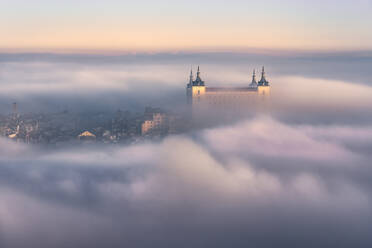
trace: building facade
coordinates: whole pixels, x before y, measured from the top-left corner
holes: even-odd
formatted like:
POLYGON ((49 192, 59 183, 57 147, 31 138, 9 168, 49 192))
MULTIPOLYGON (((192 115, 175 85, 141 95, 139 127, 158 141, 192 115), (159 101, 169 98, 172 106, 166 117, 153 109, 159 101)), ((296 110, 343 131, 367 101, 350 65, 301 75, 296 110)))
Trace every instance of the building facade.
POLYGON ((159 109, 155 109, 148 107, 145 111, 145 119, 141 126, 141 131, 142 135, 161 135, 166 133, 168 128, 168 121, 167 116, 164 112, 159 109))
POLYGON ((251 110, 265 105, 269 99, 271 94, 271 88, 270 84, 266 79, 265 70, 263 66, 260 79, 257 83, 255 70, 253 74, 251 83, 245 87, 207 87, 205 83, 201 78, 199 66, 195 81, 191 70, 189 81, 186 89, 188 102, 192 107, 192 114, 194 118, 198 114, 203 115, 206 113, 217 112, 221 113, 221 111, 230 113, 235 112, 241 112, 247 109, 251 110))

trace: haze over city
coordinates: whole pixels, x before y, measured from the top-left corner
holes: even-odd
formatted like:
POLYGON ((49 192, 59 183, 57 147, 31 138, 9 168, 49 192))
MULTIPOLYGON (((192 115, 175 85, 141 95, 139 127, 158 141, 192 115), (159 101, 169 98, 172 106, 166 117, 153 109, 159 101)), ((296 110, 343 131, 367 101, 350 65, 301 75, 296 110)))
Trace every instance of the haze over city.
POLYGON ((371 247, 372 189, 371 151, 372 147, 372 41, 371 22, 372 0, 342 1, 272 1, 213 0, 197 1, 145 1, 90 1, 2 0, 0 11, 0 248, 37 247, 328 247, 371 247))

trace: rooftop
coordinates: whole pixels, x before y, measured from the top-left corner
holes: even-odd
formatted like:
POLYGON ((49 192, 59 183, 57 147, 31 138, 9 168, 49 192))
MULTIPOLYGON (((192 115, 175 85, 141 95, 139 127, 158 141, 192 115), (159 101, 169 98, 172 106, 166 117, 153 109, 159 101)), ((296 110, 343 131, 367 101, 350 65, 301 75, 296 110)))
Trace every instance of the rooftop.
POLYGON ((206 91, 209 92, 230 92, 247 91, 257 91, 257 88, 247 87, 206 87, 206 91))

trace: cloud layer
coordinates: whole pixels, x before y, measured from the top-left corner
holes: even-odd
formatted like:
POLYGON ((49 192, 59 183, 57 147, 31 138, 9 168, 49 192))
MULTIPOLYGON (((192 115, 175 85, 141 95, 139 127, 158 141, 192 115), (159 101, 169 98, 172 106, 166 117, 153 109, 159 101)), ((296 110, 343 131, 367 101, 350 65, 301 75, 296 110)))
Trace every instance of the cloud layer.
POLYGON ((234 125, 200 131, 184 136, 173 136, 157 143, 152 142, 122 147, 84 147, 76 149, 44 151, 1 140, 3 148, 0 161, 0 246, 5 247, 70 247, 101 247, 105 246, 156 247, 172 246, 183 247, 229 247, 233 246, 278 247, 298 246, 305 247, 322 247, 327 246, 348 247, 352 246, 369 247, 372 243, 370 236, 371 199, 372 185, 369 180, 372 175, 370 164, 371 155, 365 151, 372 147, 370 126, 325 126, 286 124, 269 117, 257 117, 234 125))
POLYGON ((14 100, 19 103, 20 112, 57 111, 67 109, 77 112, 92 111, 114 111, 119 108, 142 111, 145 105, 165 107, 183 106, 189 64, 202 63, 202 76, 208 85, 218 86, 223 85, 240 86, 249 84, 251 71, 265 63, 272 86, 271 116, 257 116, 253 118, 167 138, 160 142, 149 142, 127 146, 88 146, 57 149, 42 149, 0 139, 0 247, 150 247, 326 247, 370 247, 372 243, 370 235, 372 171, 370 167, 372 140, 370 55, 352 54, 289 55, 225 54, 171 54, 110 56, 56 55, 0 55, 0 113, 8 113, 14 100))
POLYGON ((365 122, 370 113, 372 75, 369 68, 372 64, 370 53, 349 52, 336 54, 303 54, 297 53, 271 54, 245 53, 220 53, 130 54, 118 56, 99 55, 11 54, 0 54, 0 113, 10 113, 12 102, 18 102, 20 112, 30 112, 61 111, 66 109, 77 112, 92 111, 115 111, 119 109, 136 109, 142 111, 145 106, 149 105, 167 108, 180 107, 185 104, 185 86, 188 80, 190 65, 201 65, 202 75, 208 86, 247 86, 250 82, 253 69, 266 65, 268 76, 273 88, 273 110, 279 119, 299 119, 307 122, 315 120, 348 120, 352 114, 354 119, 365 122))

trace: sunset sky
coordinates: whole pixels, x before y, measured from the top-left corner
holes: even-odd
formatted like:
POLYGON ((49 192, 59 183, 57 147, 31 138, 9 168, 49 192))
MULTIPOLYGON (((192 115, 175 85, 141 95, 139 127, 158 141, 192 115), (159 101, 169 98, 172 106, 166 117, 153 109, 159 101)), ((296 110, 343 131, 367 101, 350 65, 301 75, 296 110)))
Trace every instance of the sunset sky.
POLYGON ((158 51, 169 50, 173 51, 186 50, 240 50, 256 48, 261 49, 328 50, 367 50, 372 49, 371 15, 372 1, 366 0, 344 1, 328 0, 324 1, 286 0, 281 1, 267 0, 261 1, 225 0, 184 1, 164 0, 155 1, 145 0, 129 1, 109 0, 105 1, 91 0, 67 0, 63 1, 51 0, 2 0, 0 11, 0 51, 27 51, 44 50, 48 51, 89 50, 158 51))

